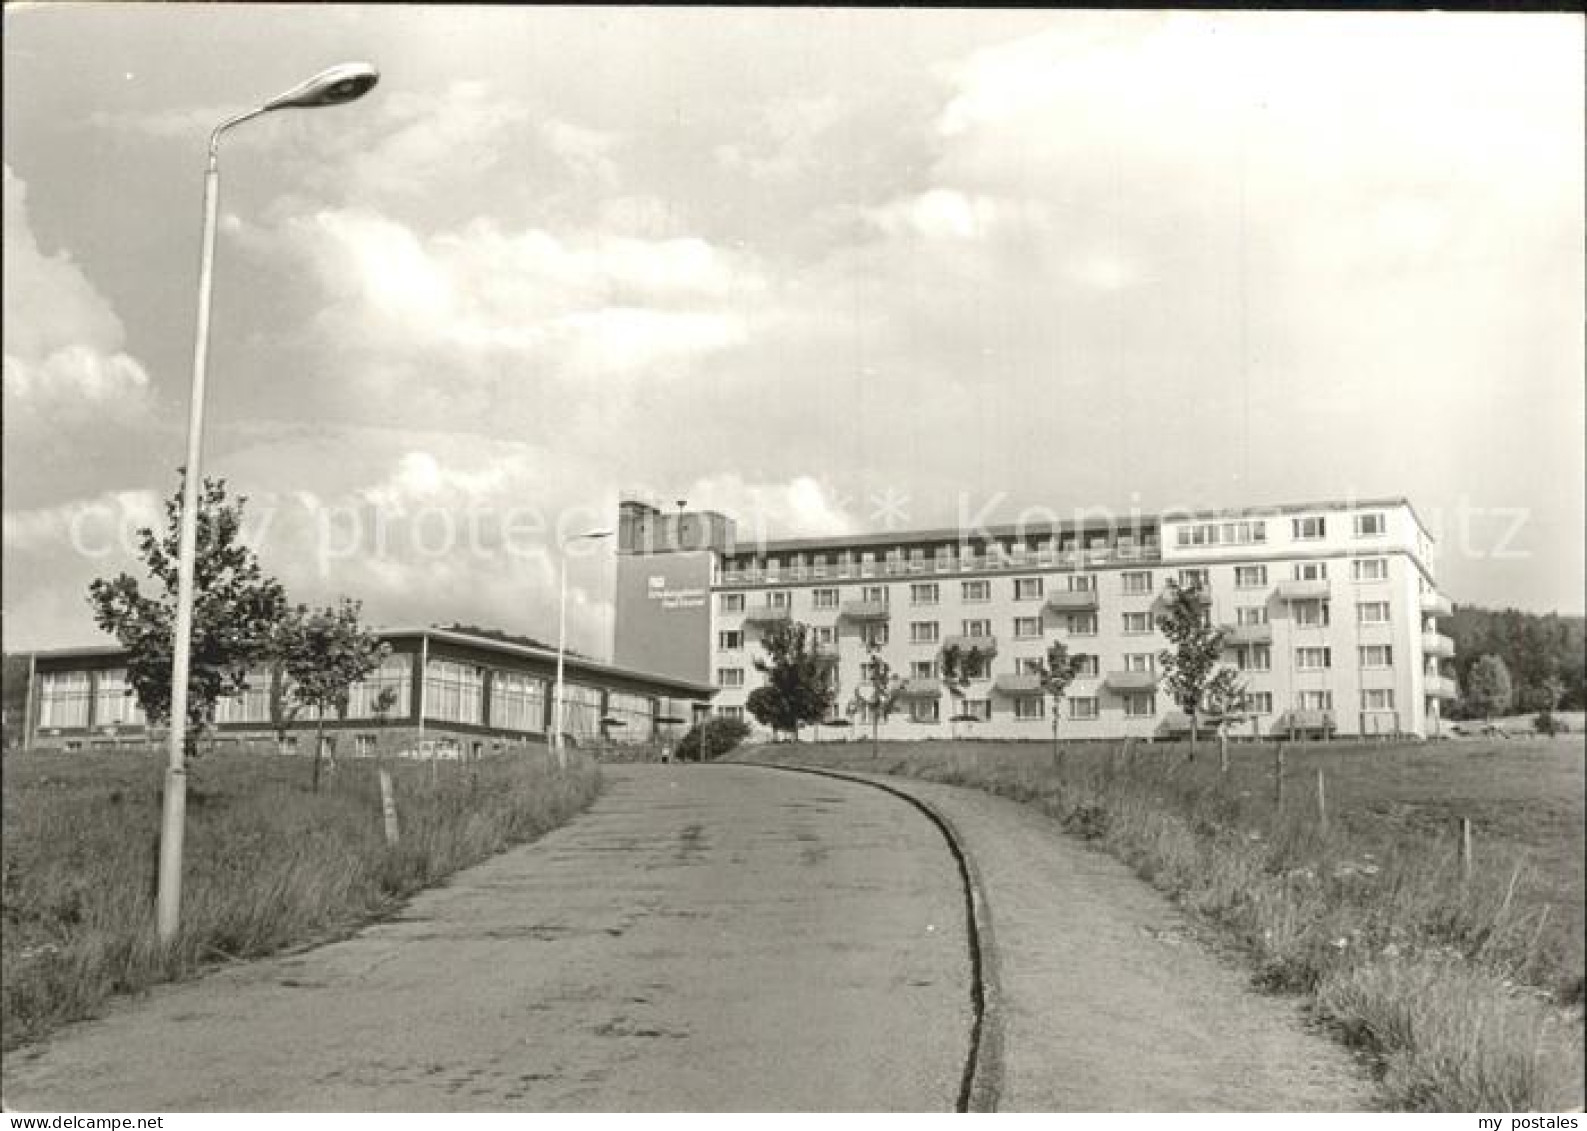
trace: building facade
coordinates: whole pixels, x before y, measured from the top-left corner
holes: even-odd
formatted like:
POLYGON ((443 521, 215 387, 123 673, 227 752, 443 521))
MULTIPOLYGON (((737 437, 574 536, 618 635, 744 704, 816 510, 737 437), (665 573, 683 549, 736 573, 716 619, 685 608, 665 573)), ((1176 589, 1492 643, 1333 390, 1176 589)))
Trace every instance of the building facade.
MULTIPOLYGON (((390 651, 380 668, 353 687, 347 717, 324 720, 340 751, 357 756, 381 749, 401 755, 453 758, 499 752, 515 744, 545 743, 552 729, 556 652, 451 630, 431 628, 380 632, 390 651)), ((29 747, 66 750, 144 747, 149 742, 146 723, 127 678, 125 653, 120 648, 100 647, 38 653, 34 658, 28 707, 29 747)), ((707 706, 715 688, 707 684, 596 662, 570 655, 565 659, 563 732, 574 745, 635 744, 670 739, 707 706)), ((272 681, 268 671, 249 674, 244 692, 218 702, 213 739, 220 747, 278 742, 271 716, 272 681)), ((289 728, 285 749, 308 749, 317 720, 300 715, 289 728)))
MULTIPOLYGON (((838 714, 866 723, 865 708, 853 702, 874 651, 904 681, 897 707, 882 729, 889 738, 1050 736, 1052 702, 1041 694, 1031 669, 1059 639, 1082 665, 1062 704, 1061 733, 1069 738, 1172 737, 1189 726, 1160 685, 1159 654, 1168 644, 1156 626, 1168 581, 1199 584, 1208 596, 1211 621, 1226 629, 1224 663, 1238 669, 1249 691, 1251 715, 1233 733, 1249 735, 1437 735, 1441 703, 1454 697, 1452 641, 1438 631, 1438 618, 1453 611, 1433 576, 1433 541, 1407 500, 1385 499, 988 528, 973 532, 938 530, 733 545, 730 522, 720 531, 721 543, 696 550, 709 559, 709 618, 697 617, 679 648, 709 651, 716 712, 753 721, 744 705, 761 678, 754 664, 766 626, 789 619, 807 624, 838 667, 838 714), (942 652, 953 644, 986 657, 977 678, 952 691, 943 681, 942 652)), ((669 555, 630 540, 618 548, 633 566, 619 575, 617 643, 660 631, 665 619, 660 602, 624 598, 623 585, 652 584, 669 555)))

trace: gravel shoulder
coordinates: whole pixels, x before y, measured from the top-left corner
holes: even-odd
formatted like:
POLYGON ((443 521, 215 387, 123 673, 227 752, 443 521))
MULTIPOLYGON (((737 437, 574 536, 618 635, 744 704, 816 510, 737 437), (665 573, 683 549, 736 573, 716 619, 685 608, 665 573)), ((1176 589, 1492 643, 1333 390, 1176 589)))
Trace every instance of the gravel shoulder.
POLYGON ((876 781, 926 802, 951 825, 972 867, 984 900, 993 1009, 988 1020, 998 1083, 997 1108, 1004 1111, 1372 1111, 1374 1091, 1369 1074, 1346 1050, 1310 1025, 1296 1000, 1260 994, 1250 987, 1249 975, 1196 942, 1174 905, 1119 862, 1089 848, 1030 807, 976 790, 890 776, 851 774, 876 781))

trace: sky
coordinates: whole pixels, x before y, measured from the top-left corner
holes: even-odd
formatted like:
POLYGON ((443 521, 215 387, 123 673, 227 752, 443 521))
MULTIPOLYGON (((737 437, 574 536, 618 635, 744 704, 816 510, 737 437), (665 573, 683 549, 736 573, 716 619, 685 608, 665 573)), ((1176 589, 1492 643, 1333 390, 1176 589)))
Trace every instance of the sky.
MULTIPOLYGON (((1583 22, 1577 15, 150 5, 8 5, 4 21, 4 646, 9 650, 101 642, 84 595, 91 579, 136 567, 132 534, 177 486, 191 379, 205 145, 212 126, 338 61, 370 60, 383 76, 370 95, 344 107, 269 113, 224 135, 203 469, 249 499, 249 540, 296 601, 358 597, 374 625, 462 621, 555 638, 560 537, 612 524, 619 494, 718 510, 774 538, 1014 520, 1026 508, 1127 512, 1407 496, 1439 540, 1439 583, 1456 603, 1582 613, 1584 584, 1583 22)), ((570 647, 610 654, 611 543, 586 542, 567 555, 570 647)))

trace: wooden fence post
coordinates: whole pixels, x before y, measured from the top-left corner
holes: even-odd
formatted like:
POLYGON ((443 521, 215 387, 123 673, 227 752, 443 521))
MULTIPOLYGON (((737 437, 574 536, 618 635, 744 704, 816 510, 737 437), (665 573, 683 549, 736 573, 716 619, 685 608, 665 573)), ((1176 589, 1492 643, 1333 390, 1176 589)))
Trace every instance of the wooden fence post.
POLYGON ((1274 798, 1275 804, 1281 806, 1283 802, 1284 785, 1285 751, 1283 742, 1279 742, 1275 744, 1274 779, 1274 798))
POLYGON ((392 782, 390 773, 382 767, 379 771, 379 777, 384 821, 385 837, 388 845, 397 845, 399 835, 397 813, 392 782))
POLYGON ((1318 823, 1321 831, 1326 836, 1328 829, 1328 822, 1326 802, 1325 781, 1324 769, 1319 766, 1316 770, 1316 798, 1318 823))
POLYGON ((1470 819, 1463 816, 1460 820, 1460 839, 1459 854, 1462 884, 1469 883, 1472 871, 1472 832, 1470 819))

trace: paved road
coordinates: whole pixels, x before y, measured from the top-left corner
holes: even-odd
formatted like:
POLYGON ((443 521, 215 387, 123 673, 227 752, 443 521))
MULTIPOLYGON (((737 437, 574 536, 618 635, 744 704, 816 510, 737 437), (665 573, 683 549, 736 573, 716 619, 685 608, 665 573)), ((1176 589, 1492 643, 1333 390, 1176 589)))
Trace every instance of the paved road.
POLYGON ((383 1110, 953 1110, 968 1048, 971 1006, 963 894, 955 864, 938 830, 906 803, 864 786, 752 768, 720 767, 608 767, 609 790, 586 815, 538 842, 494 859, 413 900, 403 914, 344 941, 292 956, 237 967, 118 1006, 103 1020, 72 1027, 43 1047, 6 1058, 3 1101, 14 1111, 383 1110))
POLYGON ((1262 995, 1250 989, 1248 972, 1215 957, 1190 937, 1183 915, 1121 863, 1085 846, 1035 809, 979 791, 893 777, 875 779, 927 802, 951 824, 971 862, 984 897, 995 1000, 988 1042, 1001 1048, 990 1067, 996 1075, 996 1104, 999 1111, 1369 1111, 1374 1088, 1366 1074, 1341 1046, 1306 1026, 1296 1000, 1262 995))

